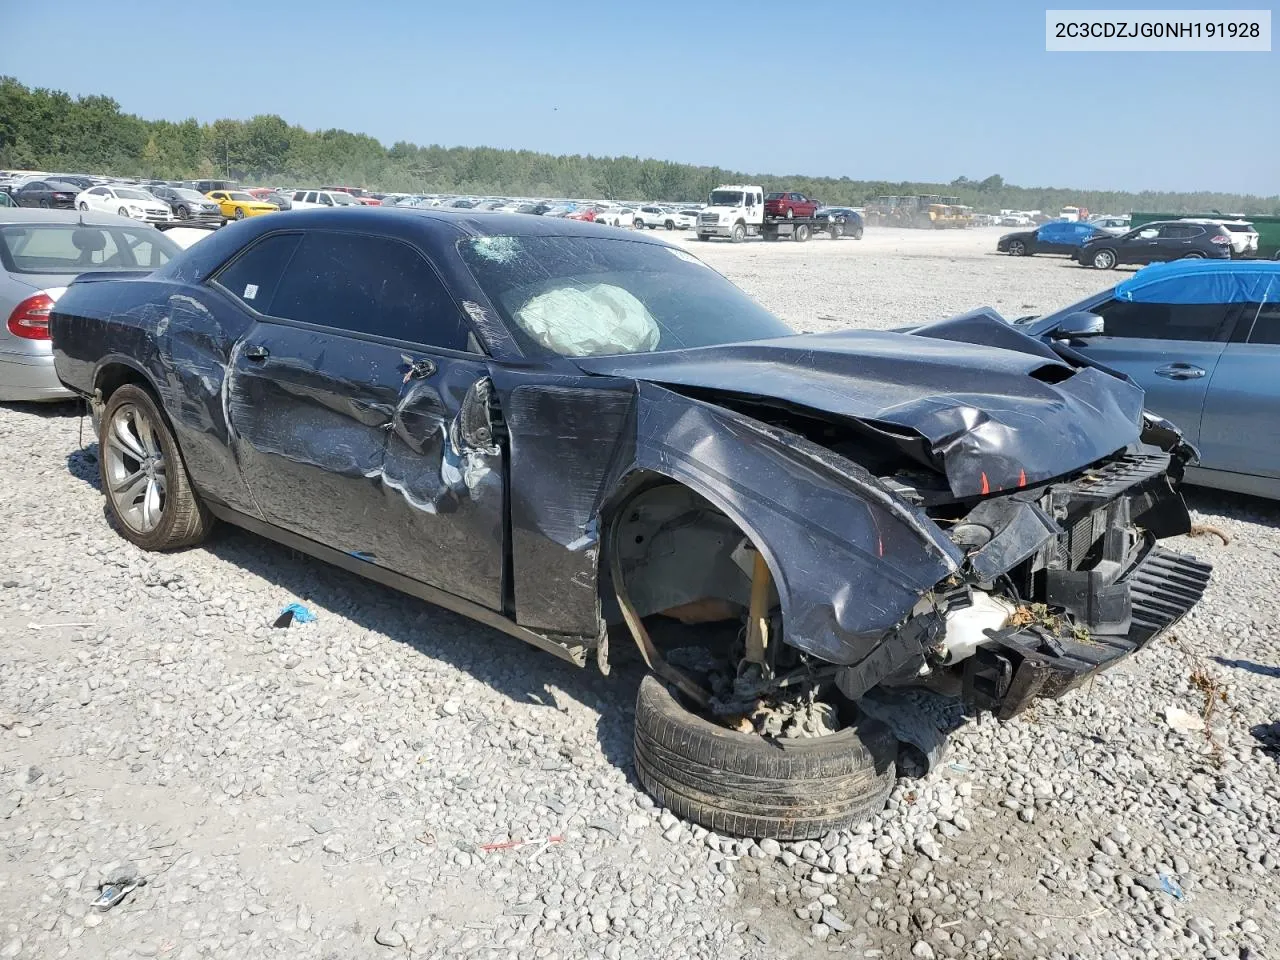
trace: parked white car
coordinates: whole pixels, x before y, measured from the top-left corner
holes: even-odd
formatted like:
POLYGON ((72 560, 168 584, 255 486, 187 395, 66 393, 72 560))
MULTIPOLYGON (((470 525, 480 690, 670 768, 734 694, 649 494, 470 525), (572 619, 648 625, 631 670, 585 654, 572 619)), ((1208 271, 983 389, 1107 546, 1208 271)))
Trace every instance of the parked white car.
POLYGON ((1114 236, 1118 236, 1128 232, 1131 228, 1129 217, 1099 217, 1091 219, 1087 222, 1101 231, 1114 236))
POLYGON ((695 228, 700 210, 690 208, 676 211, 675 215, 676 219, 676 228, 684 230, 695 228))
POLYGON ((1202 224, 1221 225, 1229 234, 1231 239, 1232 255, 1236 257, 1253 256, 1257 254, 1259 242, 1259 235, 1251 222, 1238 219, 1181 218, 1183 222, 1189 222, 1202 224))
POLYGON ((624 206, 610 206, 602 209, 598 208, 595 222, 617 227, 631 227, 634 223, 636 212, 635 208, 624 206))
POLYGON ((299 190, 294 192, 291 199, 293 210, 310 209, 322 209, 336 207, 358 207, 365 206, 352 196, 342 191, 304 190, 299 190))
POLYGON ((89 188, 78 194, 75 201, 76 208, 86 212, 90 211, 116 214, 134 219, 153 223, 171 221, 173 217, 170 206, 140 187, 104 185, 89 188))
POLYGON ((646 228, 653 229, 664 228, 668 230, 677 229, 680 221, 680 215, 673 210, 655 205, 645 205, 634 213, 634 226, 638 228, 646 228))

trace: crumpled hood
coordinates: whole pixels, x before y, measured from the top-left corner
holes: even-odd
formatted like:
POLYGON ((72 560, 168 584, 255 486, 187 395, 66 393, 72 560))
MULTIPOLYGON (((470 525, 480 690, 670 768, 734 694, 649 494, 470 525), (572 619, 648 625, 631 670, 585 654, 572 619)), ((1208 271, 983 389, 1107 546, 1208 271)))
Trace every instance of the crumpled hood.
POLYGON ((574 359, 589 374, 635 378, 669 386, 718 391, 746 398, 762 397, 857 422, 897 444, 908 455, 944 473, 953 496, 967 497, 1033 485, 1077 470, 1138 440, 1143 402, 1142 388, 1097 369, 1073 367, 1041 342, 1022 335, 992 312, 979 311, 904 333, 846 331, 663 352, 574 359))

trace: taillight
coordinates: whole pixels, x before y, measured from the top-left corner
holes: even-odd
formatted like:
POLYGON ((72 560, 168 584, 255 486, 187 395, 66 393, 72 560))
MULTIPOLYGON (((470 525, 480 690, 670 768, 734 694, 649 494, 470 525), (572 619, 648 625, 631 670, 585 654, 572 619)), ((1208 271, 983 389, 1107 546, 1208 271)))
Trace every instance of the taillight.
POLYGON ((8 318, 7 327, 10 333, 21 338, 33 340, 50 340, 49 325, 49 318, 55 303, 55 299, 42 291, 18 303, 8 318))
POLYGON ((1229 244, 1232 242, 1229 236, 1223 235, 1216 235, 1211 238, 1211 242, 1217 244, 1229 244))

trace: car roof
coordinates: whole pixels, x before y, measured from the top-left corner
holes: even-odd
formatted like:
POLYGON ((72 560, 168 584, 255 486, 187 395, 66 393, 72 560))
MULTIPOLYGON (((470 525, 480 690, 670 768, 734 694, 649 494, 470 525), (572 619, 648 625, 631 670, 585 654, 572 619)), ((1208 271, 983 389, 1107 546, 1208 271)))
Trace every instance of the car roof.
MULTIPOLYGON (((1179 303, 1280 302, 1280 262, 1256 260, 1182 260, 1150 265, 1114 287, 1115 299, 1144 303, 1153 286, 1158 285, 1167 292, 1169 282, 1184 281, 1184 286, 1178 291, 1179 303)), ((1161 302, 1168 302, 1163 296, 1161 302)))
POLYGON ((137 227, 147 227, 148 225, 137 220, 109 213, 15 207, 16 208, 0 208, 0 225, 7 225, 31 223, 65 223, 89 226, 114 226, 131 225, 137 227))
POLYGON ((461 235, 492 236, 582 236, 648 243, 661 246, 672 246, 659 238, 624 233, 589 222, 555 218, 547 219, 514 213, 460 209, 408 207, 375 207, 362 205, 341 211, 326 209, 297 211, 289 214, 288 227, 343 228, 361 227, 375 229, 385 226, 389 219, 401 226, 415 222, 428 229, 450 227, 461 235))

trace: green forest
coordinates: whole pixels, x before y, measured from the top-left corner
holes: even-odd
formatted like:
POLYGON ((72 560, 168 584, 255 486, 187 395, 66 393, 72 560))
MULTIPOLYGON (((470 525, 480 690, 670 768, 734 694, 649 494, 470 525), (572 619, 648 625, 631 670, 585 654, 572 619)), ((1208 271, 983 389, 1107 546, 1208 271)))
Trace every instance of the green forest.
POLYGON ((201 123, 195 119, 149 121, 122 111, 117 101, 103 95, 73 96, 62 91, 27 87, 11 77, 0 77, 0 168, 170 179, 225 177, 249 184, 290 186, 340 183, 379 191, 679 201, 704 200, 711 189, 722 183, 761 183, 766 190, 796 189, 830 204, 860 204, 877 195, 948 194, 982 212, 1036 209, 1054 213, 1066 204, 1085 206, 1093 213, 1221 211, 1225 213, 1280 214, 1280 196, 1263 197, 1213 192, 1125 192, 1013 186, 997 174, 974 180, 962 175, 949 183, 895 182, 752 173, 638 157, 566 156, 484 147, 421 146, 401 140, 388 147, 370 136, 338 129, 310 131, 271 114, 201 123))

